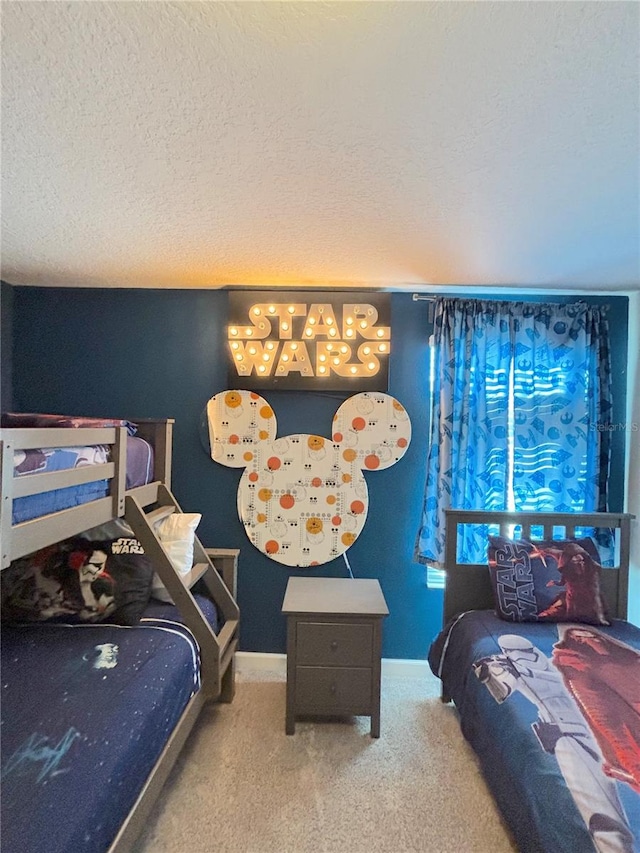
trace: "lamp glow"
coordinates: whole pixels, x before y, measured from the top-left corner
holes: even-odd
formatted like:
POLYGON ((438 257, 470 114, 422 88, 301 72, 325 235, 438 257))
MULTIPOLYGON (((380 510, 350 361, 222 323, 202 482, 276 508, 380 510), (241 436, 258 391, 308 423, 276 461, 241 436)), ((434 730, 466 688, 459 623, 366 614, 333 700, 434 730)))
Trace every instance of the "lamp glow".
POLYGON ((249 382, 251 375, 256 377, 258 388, 268 387, 269 377, 277 377, 278 388, 297 388, 325 387, 329 389, 352 388, 357 377, 363 380, 363 388, 386 388, 388 369, 385 357, 389 355, 391 330, 389 325, 381 325, 390 314, 389 300, 377 295, 360 303, 353 302, 347 294, 338 295, 318 291, 304 302, 281 300, 276 292, 269 301, 257 302, 249 297, 230 297, 231 314, 227 329, 230 362, 235 365, 229 372, 249 382), (384 317, 378 318, 378 310, 384 310, 384 317), (242 325, 243 314, 247 325, 242 325), (302 384, 295 382, 303 378, 302 384))

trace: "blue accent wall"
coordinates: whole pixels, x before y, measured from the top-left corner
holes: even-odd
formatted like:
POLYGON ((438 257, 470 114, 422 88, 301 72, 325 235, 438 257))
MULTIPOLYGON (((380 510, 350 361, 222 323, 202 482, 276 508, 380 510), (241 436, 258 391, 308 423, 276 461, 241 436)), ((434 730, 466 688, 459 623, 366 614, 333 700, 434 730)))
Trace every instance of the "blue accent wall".
MULTIPOLYGON (((203 513, 198 534, 205 545, 240 549, 239 600, 241 611, 241 649, 279 653, 285 651, 285 620, 279 612, 287 580, 292 574, 345 577, 348 571, 342 558, 313 570, 291 570, 266 558, 249 543, 236 512, 236 491, 242 471, 217 465, 207 456, 201 442, 202 412, 210 396, 227 388, 226 357, 227 292, 216 291, 32 288, 14 287, 9 321, 13 331, 13 410, 44 411, 93 416, 175 418, 173 489, 184 510, 203 513)), ((370 502, 367 525, 347 555, 355 576, 379 578, 391 614, 385 622, 383 654, 389 658, 422 659, 441 624, 442 592, 425 588, 426 567, 413 562, 414 539, 419 526, 428 442, 428 405, 424 397, 428 372, 429 302, 413 302, 411 293, 392 294, 392 348, 389 390, 409 411, 413 429, 412 441, 405 458, 387 470, 366 473, 370 502)), ((279 436, 300 432, 330 435, 332 416, 347 394, 278 391, 263 393, 276 412, 279 436)), ((615 419, 624 420, 628 300, 622 296, 587 300, 609 303, 614 345, 615 419)), ((610 508, 623 508, 624 436, 614 434, 610 508)))
POLYGON ((13 408, 12 393, 13 380, 12 375, 13 351, 13 309, 14 289, 4 282, 0 282, 0 374, 1 378, 0 391, 0 408, 4 411, 13 408))

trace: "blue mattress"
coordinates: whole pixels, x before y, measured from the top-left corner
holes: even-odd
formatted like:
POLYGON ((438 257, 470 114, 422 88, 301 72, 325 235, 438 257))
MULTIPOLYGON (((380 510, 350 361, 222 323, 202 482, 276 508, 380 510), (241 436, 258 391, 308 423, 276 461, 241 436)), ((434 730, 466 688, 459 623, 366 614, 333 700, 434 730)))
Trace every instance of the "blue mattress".
POLYGON ((616 850, 622 853, 640 853, 640 629, 616 619, 610 629, 579 625, 505 623, 489 611, 471 611, 456 619, 442 631, 430 649, 429 660, 433 672, 443 680, 443 693, 452 698, 459 712, 463 734, 476 751, 485 777, 522 853, 581 853, 616 850))
MULTIPOLYGON (((199 651, 190 631, 178 621, 175 607, 154 602, 138 626, 126 627, 101 624, 27 626, 2 629, 2 728, 2 853, 97 853, 108 848, 135 801, 151 769, 192 696, 200 689, 199 651)), ((199 596, 200 609, 217 625, 215 606, 199 596)))
MULTIPOLYGON (((143 622, 147 619, 176 621, 182 623, 183 620, 178 610, 174 605, 151 598, 144 613, 143 622)), ((222 626, 223 622, 214 603, 210 599, 200 595, 195 595, 196 600, 203 614, 214 631, 217 634, 222 626)))

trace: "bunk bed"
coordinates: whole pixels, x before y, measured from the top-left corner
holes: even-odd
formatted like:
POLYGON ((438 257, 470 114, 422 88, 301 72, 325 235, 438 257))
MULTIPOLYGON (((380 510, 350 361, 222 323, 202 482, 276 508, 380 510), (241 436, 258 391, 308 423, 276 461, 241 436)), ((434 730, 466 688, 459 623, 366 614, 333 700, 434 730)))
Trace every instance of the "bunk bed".
POLYGON ((630 525, 632 516, 620 513, 520 513, 450 510, 446 517, 444 627, 428 651, 432 672, 442 680, 442 701, 454 701, 463 734, 477 755, 484 776, 521 853, 640 852, 640 630, 627 621, 630 525), (566 589, 571 574, 561 554, 572 554, 585 578, 589 547, 607 530, 615 545, 611 568, 596 565, 602 604, 609 612, 584 610, 579 619, 568 608, 566 589), (461 560, 459 544, 466 529, 488 538, 488 563, 468 565, 461 560), (531 594, 555 596, 553 607, 531 612, 531 594), (512 613, 509 608, 521 593, 525 608, 512 613), (560 568, 563 587, 553 578, 560 568))
POLYGON ((181 510, 171 491, 172 420, 102 421, 44 416, 9 416, 0 432, 1 465, 0 531, 3 575, 19 567, 29 556, 117 519, 126 522, 173 602, 150 602, 139 621, 112 624, 108 621, 3 625, 2 735, 3 853, 66 853, 73 851, 124 853, 132 848, 172 766, 206 702, 231 702, 234 692, 234 655, 238 641, 239 611, 234 597, 238 551, 205 548, 196 536, 193 541, 193 564, 189 573, 178 573, 159 537, 157 524, 181 510), (74 467, 48 469, 43 461, 66 452, 80 456, 74 467))

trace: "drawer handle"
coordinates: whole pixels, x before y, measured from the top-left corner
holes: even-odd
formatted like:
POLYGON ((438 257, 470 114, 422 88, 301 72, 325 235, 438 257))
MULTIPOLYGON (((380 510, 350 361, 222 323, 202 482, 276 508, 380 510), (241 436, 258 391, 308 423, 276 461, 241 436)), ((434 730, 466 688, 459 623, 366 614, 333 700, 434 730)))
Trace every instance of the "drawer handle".
POLYGON ((331 682, 330 689, 331 694, 335 694, 337 689, 336 684, 331 682))
POLYGON ((338 644, 336 640, 332 641, 331 640, 330 647, 332 650, 336 650, 338 648, 338 644))

